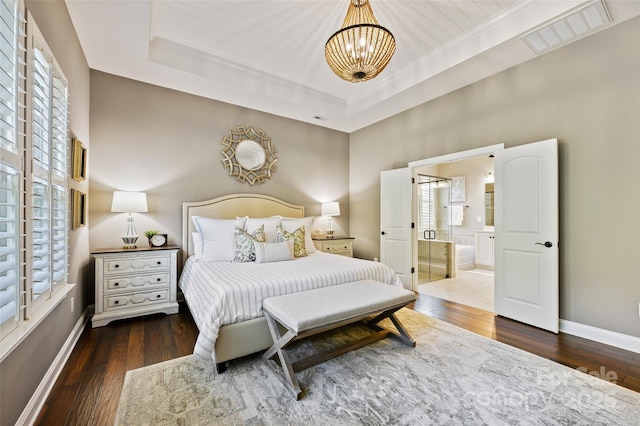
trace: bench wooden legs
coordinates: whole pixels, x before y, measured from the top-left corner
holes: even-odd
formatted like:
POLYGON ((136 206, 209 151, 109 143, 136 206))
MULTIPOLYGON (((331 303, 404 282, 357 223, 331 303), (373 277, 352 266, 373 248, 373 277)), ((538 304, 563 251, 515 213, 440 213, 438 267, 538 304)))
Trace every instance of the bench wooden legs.
POLYGON ((298 400, 302 397, 302 392, 297 381, 294 370, 284 349, 289 343, 295 339, 296 335, 289 331, 282 337, 276 323, 266 312, 265 314, 266 320, 275 345, 266 351, 263 357, 279 379, 281 379, 288 391, 298 400), (284 375, 284 380, 271 358, 277 353, 284 375))
POLYGON ((289 344, 295 340, 313 335, 331 328, 321 327, 315 330, 308 330, 298 335, 290 329, 282 336, 275 320, 265 311, 265 317, 274 342, 273 346, 266 351, 263 356, 269 366, 296 400, 301 398, 302 392, 296 378, 295 373, 348 352, 359 348, 392 335, 398 338, 404 343, 415 348, 415 342, 394 314, 400 307, 387 310, 365 323, 377 332, 346 345, 310 356, 291 363, 285 349, 289 344), (388 317, 396 328, 398 333, 378 325, 378 323, 388 317), (277 355, 277 362, 273 359, 277 355))

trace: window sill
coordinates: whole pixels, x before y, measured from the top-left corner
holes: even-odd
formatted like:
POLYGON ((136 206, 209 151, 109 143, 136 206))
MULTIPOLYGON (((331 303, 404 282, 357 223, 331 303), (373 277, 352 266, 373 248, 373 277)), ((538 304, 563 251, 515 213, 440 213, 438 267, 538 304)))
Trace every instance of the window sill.
POLYGON ((41 305, 30 319, 25 321, 19 326, 0 341, 0 363, 18 346, 22 343, 41 322, 45 320, 50 313, 61 303, 75 286, 75 284, 66 284, 52 295, 51 298, 41 305))

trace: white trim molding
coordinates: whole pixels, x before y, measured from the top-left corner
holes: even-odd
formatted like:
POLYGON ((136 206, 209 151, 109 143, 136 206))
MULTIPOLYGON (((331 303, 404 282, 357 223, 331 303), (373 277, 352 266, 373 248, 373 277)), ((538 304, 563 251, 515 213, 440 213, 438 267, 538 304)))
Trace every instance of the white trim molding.
POLYGON ((640 354, 640 338, 583 324, 561 319, 560 322, 560 331, 565 333, 594 341, 612 346, 640 354))
POLYGON ((54 360, 34 393, 26 406, 15 425, 33 425, 52 389, 57 379, 62 371, 82 333, 90 317, 90 308, 87 307, 76 323, 72 331, 54 360))

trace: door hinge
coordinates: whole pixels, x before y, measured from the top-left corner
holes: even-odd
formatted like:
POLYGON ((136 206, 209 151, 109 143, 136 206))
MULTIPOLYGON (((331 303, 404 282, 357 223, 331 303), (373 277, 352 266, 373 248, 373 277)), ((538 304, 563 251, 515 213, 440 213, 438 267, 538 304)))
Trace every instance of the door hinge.
POLYGON ((415 224, 413 221, 411 224, 411 229, 414 229, 415 228, 415 224))
POLYGON ((411 183, 414 184, 415 183, 415 179, 413 176, 411 179, 411 183))
POLYGON ((415 267, 411 267, 411 272, 412 274, 415 273, 415 267))

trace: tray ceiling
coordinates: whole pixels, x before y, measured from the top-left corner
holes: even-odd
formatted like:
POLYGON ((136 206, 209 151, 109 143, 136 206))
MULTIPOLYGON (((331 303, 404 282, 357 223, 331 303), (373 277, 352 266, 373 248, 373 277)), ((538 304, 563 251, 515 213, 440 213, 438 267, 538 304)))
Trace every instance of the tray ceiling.
MULTIPOLYGON (((357 84, 345 82, 333 74, 324 59, 324 45, 330 35, 341 27, 349 0, 231 1, 197 0, 193 1, 119 0, 67 0, 66 4, 90 68, 105 72, 346 132, 351 132, 535 57, 535 53, 523 36, 581 8, 602 5, 602 1, 494 0, 373 0, 371 4, 378 21, 395 35, 397 45, 396 52, 387 68, 375 79, 357 84)), ((593 30, 556 44, 556 48, 640 14, 640 1, 608 0, 603 9, 610 19, 593 30)))

